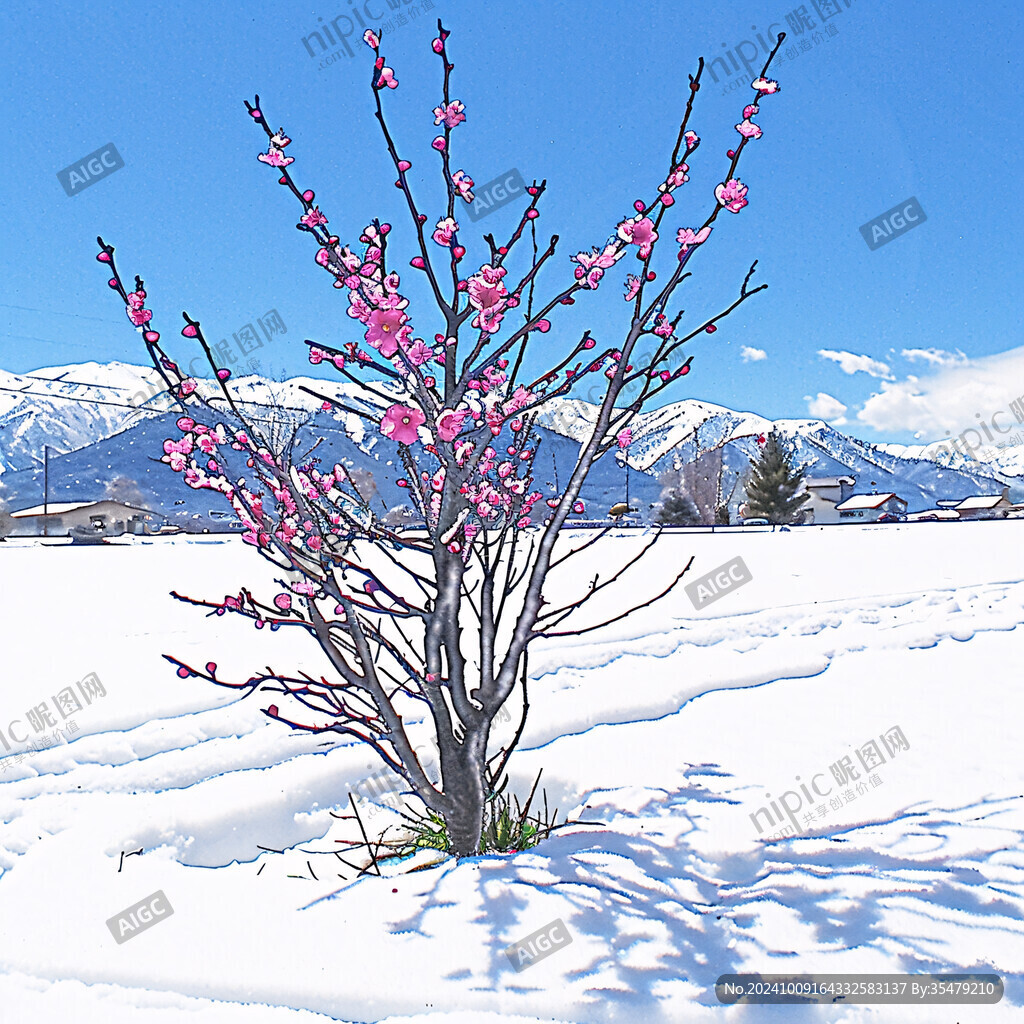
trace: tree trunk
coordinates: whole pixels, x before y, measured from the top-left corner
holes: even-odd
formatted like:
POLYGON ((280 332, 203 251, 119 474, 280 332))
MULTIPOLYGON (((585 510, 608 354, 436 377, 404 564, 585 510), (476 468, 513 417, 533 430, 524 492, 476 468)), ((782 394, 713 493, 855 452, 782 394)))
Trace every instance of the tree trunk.
POLYGON ((444 816, 452 844, 452 853, 458 858, 479 855, 486 796, 481 763, 473 754, 474 744, 466 744, 470 748, 460 750, 459 755, 450 766, 442 764, 442 776, 447 805, 444 816))

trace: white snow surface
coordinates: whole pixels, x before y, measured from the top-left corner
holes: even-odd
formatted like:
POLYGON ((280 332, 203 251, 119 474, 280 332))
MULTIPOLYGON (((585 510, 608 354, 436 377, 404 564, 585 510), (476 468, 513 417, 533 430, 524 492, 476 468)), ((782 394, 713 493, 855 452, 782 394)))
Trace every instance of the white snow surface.
MULTIPOLYGON (((239 693, 176 675, 163 653, 198 665, 216 661, 219 678, 242 679, 264 668, 322 671, 320 655, 296 630, 269 631, 172 600, 169 591, 218 600, 244 586, 272 595, 272 570, 238 539, 161 538, 117 546, 79 548, 9 540, 0 545, 0 632, 6 664, 1 728, 59 690, 95 671, 107 692, 74 715, 80 732, 0 773, 0 1014, 4 1021, 63 1022, 481 1022, 910 1022, 1019 1020, 1024 994, 1024 780, 1019 731, 1022 703, 1016 668, 1024 632, 1024 525, 1006 522, 667 532, 593 617, 654 594, 693 557, 686 583, 741 555, 753 579, 697 612, 680 586, 660 602, 596 633, 540 641, 530 655, 530 712, 519 753, 510 762, 512 789, 524 797, 541 767, 549 804, 582 823, 561 830, 534 850, 431 865, 431 854, 359 878, 331 853, 350 834, 347 793, 378 767, 363 748, 290 732, 261 713, 275 695, 239 693), (749 971, 799 973, 989 972, 1001 975, 1007 994, 993 1006, 722 1006, 714 995, 718 976, 749 971), (829 766, 896 725, 909 742, 876 771, 881 784, 816 818, 799 836, 767 842, 752 822, 754 812, 814 777, 836 787, 829 766), (566 923, 572 943, 516 974, 503 949, 557 919, 566 923), (160 889, 174 914, 119 946, 105 921, 160 889)), ((593 546, 551 586, 552 600, 635 553, 653 534, 625 530, 593 546)), ((383 808, 367 819, 377 830, 397 819, 383 808)))

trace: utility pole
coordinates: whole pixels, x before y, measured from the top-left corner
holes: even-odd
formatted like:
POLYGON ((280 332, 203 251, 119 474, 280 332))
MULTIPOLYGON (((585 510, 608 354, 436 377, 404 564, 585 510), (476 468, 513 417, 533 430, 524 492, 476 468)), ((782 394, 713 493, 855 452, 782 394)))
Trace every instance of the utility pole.
POLYGON ((44 537, 48 535, 48 446, 44 444, 44 537))

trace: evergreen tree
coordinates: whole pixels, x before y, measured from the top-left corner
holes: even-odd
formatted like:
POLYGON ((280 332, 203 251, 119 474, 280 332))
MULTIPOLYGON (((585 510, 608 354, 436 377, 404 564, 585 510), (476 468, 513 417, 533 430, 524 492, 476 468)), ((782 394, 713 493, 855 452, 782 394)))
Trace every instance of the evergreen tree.
POLYGON ((661 500, 660 506, 655 516, 655 521, 658 525, 669 526, 682 526, 697 525, 702 522, 699 512, 693 501, 678 489, 670 489, 661 500))
POLYGON ((774 429, 766 440, 757 460, 751 460, 751 468, 745 488, 750 517, 762 517, 776 524, 789 524, 802 520, 802 507, 809 499, 808 493, 796 494, 803 482, 804 470, 795 469, 792 464, 793 455, 790 447, 774 429))

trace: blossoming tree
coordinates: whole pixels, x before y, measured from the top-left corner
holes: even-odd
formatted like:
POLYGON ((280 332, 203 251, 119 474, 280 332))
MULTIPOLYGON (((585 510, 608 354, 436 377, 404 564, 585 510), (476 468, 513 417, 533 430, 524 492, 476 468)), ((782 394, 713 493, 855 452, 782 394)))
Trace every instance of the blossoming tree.
MULTIPOLYGON (((400 84, 371 30, 364 37, 374 56, 370 93, 415 236, 410 271, 423 276, 430 309, 413 310, 391 255, 392 225, 374 219, 350 246, 332 233, 312 191, 296 185, 285 130, 273 130, 257 97, 245 107, 268 141, 257 159, 275 169, 303 209, 297 226, 315 243, 315 260, 345 296, 356 339, 338 348, 308 341, 310 362, 332 368, 364 399, 347 405, 335 395, 316 394, 325 412, 340 407, 365 419, 394 449, 406 475, 400 480, 425 526, 412 532, 386 525, 342 465, 325 466, 262 432, 250 409, 235 399, 197 321, 185 313, 182 335, 201 345, 213 371, 206 381, 187 376, 162 346, 140 277, 129 292, 102 237, 98 256, 181 412, 177 435, 165 440, 163 460, 192 487, 220 492, 245 525, 244 540, 288 575, 277 595, 257 595, 244 588, 218 601, 174 595, 197 606, 250 618, 256 627, 303 629, 325 654, 330 670, 320 678, 263 671, 241 682, 222 679, 213 661, 200 668, 167 656, 181 674, 249 691, 279 690, 290 702, 270 705, 264 714, 296 731, 339 734, 367 744, 445 826, 456 856, 477 854, 487 808, 526 720, 526 651, 537 637, 559 635, 558 626, 657 543, 656 532, 640 554, 563 606, 553 608, 544 595, 549 572, 604 536, 555 554, 560 529, 584 511, 580 490, 597 458, 630 444, 632 417, 691 369, 680 349, 762 288, 749 288, 755 261, 731 305, 681 330, 682 313, 668 307, 692 257, 709 240, 717 217, 746 207, 748 188, 734 175, 745 147, 763 133, 751 119, 778 84, 765 77, 783 35, 763 69, 736 129, 740 136, 700 227, 666 225, 701 141, 688 125, 704 66, 700 60, 666 169, 602 245, 572 254, 573 271, 543 301, 536 297, 541 272, 554 280, 557 234, 538 246, 537 223, 546 184, 531 184, 515 229, 504 242, 485 235, 486 259, 468 265, 470 240, 460 226, 460 212, 474 200, 472 177, 453 160, 453 133, 468 117, 463 103, 452 97, 448 34, 439 21, 432 49, 441 62, 442 82, 433 143, 444 201, 433 225, 409 182, 410 163, 393 137, 385 116, 385 99, 400 84), (640 264, 624 281, 627 310, 619 342, 601 346, 588 330, 578 341, 545 339, 545 351, 558 353, 546 371, 530 380, 522 371, 529 343, 549 331, 558 308, 586 297, 627 253, 640 264), (540 410, 595 380, 603 382, 600 407, 561 492, 546 499, 533 476, 542 437, 535 423, 540 410), (491 724, 518 687, 523 711, 515 736, 499 745, 491 739, 491 724), (439 757, 439 780, 431 780, 412 740, 414 728, 430 728, 439 757), (655 258, 673 237, 675 245, 657 274, 655 258), (636 382, 635 397, 620 405, 620 391, 636 382), (641 342, 651 354, 634 366, 641 342)), ((665 589, 614 618, 656 601, 679 583, 681 571, 665 589)))

